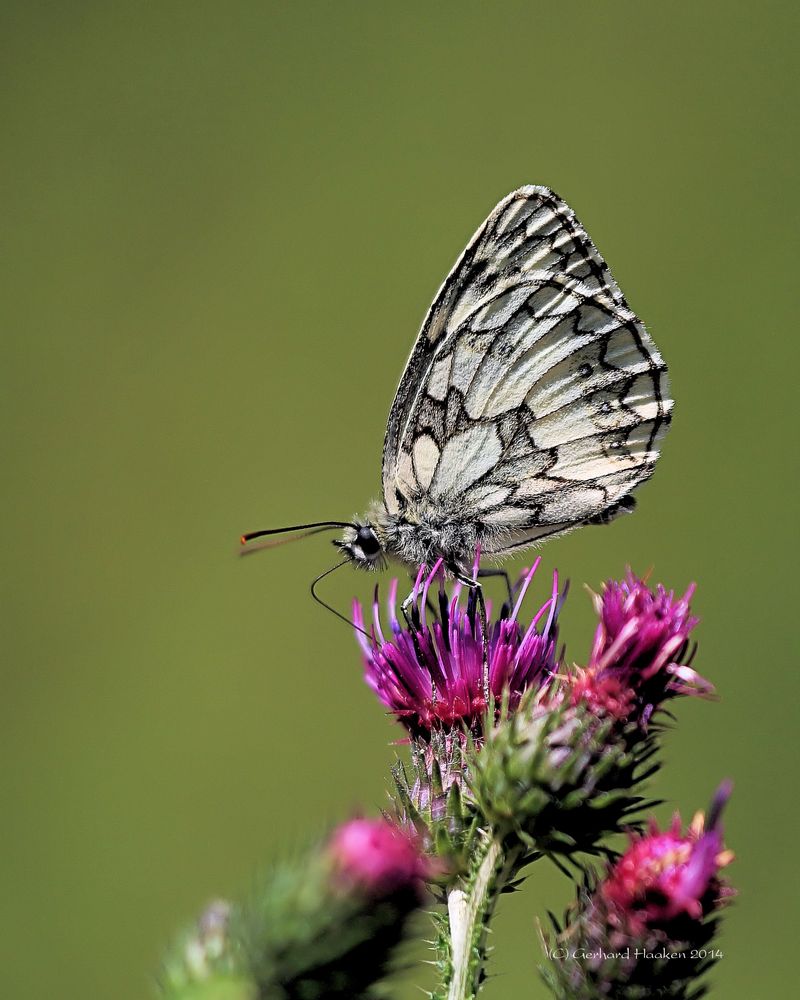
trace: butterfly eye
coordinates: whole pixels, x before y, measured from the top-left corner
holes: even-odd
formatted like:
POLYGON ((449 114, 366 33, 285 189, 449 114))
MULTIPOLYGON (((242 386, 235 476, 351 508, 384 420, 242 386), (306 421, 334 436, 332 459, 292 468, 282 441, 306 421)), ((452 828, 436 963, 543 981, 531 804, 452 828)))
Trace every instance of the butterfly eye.
POLYGON ((364 555, 369 558, 376 556, 381 552, 381 546, 372 528, 365 525, 358 528, 356 543, 361 549, 364 555))

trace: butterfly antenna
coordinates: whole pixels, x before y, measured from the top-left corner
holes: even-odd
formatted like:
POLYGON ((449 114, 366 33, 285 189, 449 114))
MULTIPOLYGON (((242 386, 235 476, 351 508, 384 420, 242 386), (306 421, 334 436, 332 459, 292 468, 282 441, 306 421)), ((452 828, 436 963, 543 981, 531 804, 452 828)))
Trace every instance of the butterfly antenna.
POLYGON ((313 599, 319 604, 339 619, 358 632, 365 636, 368 640, 372 641, 373 637, 367 632, 320 598, 316 592, 316 587, 323 579, 350 562, 349 558, 346 558, 314 579, 310 586, 310 592, 313 599))
POLYGON ((258 551, 272 548, 298 540, 328 530, 356 526, 349 522, 327 521, 325 522, 316 522, 273 529, 265 529, 244 534, 239 538, 242 547, 259 538, 290 533, 298 533, 288 538, 278 538, 255 545, 251 545, 239 554, 248 555, 258 551))

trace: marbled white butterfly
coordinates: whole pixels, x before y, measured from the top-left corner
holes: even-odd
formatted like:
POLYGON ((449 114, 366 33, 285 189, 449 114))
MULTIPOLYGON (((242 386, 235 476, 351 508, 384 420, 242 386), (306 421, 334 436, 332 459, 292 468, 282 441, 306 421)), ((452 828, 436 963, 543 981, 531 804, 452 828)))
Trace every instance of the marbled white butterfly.
POLYGON ((248 534, 243 541, 288 531, 345 527, 344 537, 335 543, 348 561, 366 569, 378 568, 389 555, 410 566, 442 560, 451 574, 475 587, 471 569, 477 547, 485 557, 502 557, 581 525, 604 523, 635 506, 630 492, 652 474, 672 410, 666 366, 645 328, 627 304, 602 257, 567 204, 547 187, 525 186, 503 198, 476 232, 436 295, 413 348, 390 411, 383 452, 383 496, 361 523, 323 522, 248 534))

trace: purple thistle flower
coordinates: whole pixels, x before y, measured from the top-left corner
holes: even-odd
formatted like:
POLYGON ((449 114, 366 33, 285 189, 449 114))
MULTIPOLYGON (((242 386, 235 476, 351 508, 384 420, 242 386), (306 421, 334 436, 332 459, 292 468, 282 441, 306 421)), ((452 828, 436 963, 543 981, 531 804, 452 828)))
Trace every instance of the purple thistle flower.
POLYGON ((629 570, 622 582, 610 581, 605 584, 601 595, 595 595, 595 606, 600 618, 588 667, 584 670, 578 669, 571 679, 573 703, 586 702, 594 711, 604 712, 622 719, 634 716, 645 726, 653 712, 668 698, 678 695, 710 695, 714 687, 685 662, 689 636, 699 620, 691 614, 690 603, 696 586, 692 584, 681 598, 659 584, 654 592, 629 570))
POLYGON ((682 834, 680 816, 676 814, 669 829, 661 832, 653 820, 644 835, 632 835, 629 847, 608 873, 598 890, 611 925, 637 937, 645 929, 668 928, 670 922, 685 917, 695 920, 705 919, 732 892, 719 881, 719 871, 733 859, 732 852, 724 850, 719 818, 723 807, 730 795, 731 785, 725 781, 716 794, 707 825, 702 811, 696 814, 686 833, 682 834))
POLYGON ((359 601, 354 602, 354 620, 365 663, 365 679, 383 704, 401 721, 413 737, 429 738, 433 730, 459 730, 466 725, 477 737, 491 697, 500 703, 505 696, 512 711, 525 691, 549 678, 556 669, 557 614, 559 607, 558 576, 554 571, 552 594, 526 628, 519 623, 521 605, 539 563, 538 558, 532 567, 520 577, 513 609, 506 608, 498 620, 487 622, 487 661, 484 665, 484 635, 473 592, 462 604, 463 586, 457 583, 448 597, 444 584, 443 561, 437 561, 429 573, 426 566, 420 567, 412 593, 412 601, 407 622, 401 626, 396 610, 398 580, 393 580, 389 589, 388 610, 390 633, 387 637, 382 626, 376 588, 370 639, 365 636, 364 613, 359 601), (438 579, 437 612, 430 612, 431 588, 438 579))
POLYGON ((710 946, 717 928, 719 911, 736 892, 721 879, 721 871, 734 857, 724 848, 719 820, 721 811, 731 792, 730 782, 723 783, 717 792, 707 820, 699 812, 684 834, 678 815, 668 829, 661 831, 653 821, 645 834, 632 834, 628 849, 614 862, 608 865, 600 881, 589 879, 579 888, 576 900, 566 914, 554 948, 544 939, 552 963, 542 972, 557 997, 578 1000, 595 1000, 599 997, 670 997, 681 1000, 703 994, 697 982, 718 955, 710 946))

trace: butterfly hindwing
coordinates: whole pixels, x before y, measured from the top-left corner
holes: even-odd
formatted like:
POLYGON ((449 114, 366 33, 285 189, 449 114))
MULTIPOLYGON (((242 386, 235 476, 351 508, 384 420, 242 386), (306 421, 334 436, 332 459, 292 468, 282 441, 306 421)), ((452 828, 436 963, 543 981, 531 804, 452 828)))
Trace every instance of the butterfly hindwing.
POLYGON ((415 344, 390 414, 384 450, 384 501, 391 514, 419 498, 488 527, 498 553, 605 515, 652 473, 671 408, 665 366, 644 327, 629 308, 601 257, 570 209, 547 188, 527 187, 511 194, 499 204, 473 238, 438 293, 415 344))

